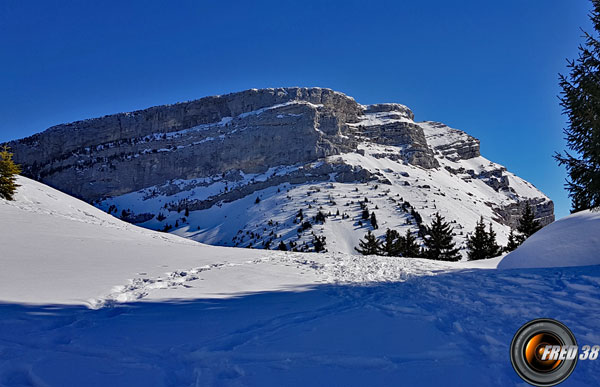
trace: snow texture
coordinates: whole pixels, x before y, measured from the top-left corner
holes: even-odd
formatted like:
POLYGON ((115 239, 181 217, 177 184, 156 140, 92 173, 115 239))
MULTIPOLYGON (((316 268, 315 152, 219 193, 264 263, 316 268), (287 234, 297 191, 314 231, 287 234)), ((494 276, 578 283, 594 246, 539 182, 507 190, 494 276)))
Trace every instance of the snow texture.
POLYGON ((506 256, 501 262, 498 267, 502 269, 521 268, 554 267, 600 265, 600 212, 587 210, 570 215, 543 228, 529 238, 516 250, 506 256))
MULTIPOLYGON (((580 344, 600 344, 600 267, 496 270, 500 258, 476 262, 447 263, 407 258, 353 256, 344 253, 306 254, 209 246, 176 236, 132 226, 74 198, 23 177, 15 202, 0 201, 0 386, 366 386, 413 385, 476 386, 525 386, 510 366, 508 350, 513 335, 524 322, 541 316, 559 319, 571 328, 580 344)), ((600 361, 581 361, 564 386, 600 385, 600 361)), ((587 219, 584 213, 572 222, 587 219)))

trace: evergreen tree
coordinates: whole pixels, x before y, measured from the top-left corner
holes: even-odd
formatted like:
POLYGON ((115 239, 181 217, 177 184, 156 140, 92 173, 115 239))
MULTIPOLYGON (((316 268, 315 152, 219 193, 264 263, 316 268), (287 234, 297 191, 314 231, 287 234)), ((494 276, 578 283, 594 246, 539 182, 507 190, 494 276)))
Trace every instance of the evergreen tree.
POLYGON ((505 252, 509 252, 514 250, 520 245, 520 241, 518 235, 515 234, 513 229, 511 229, 508 239, 508 241, 507 246, 503 247, 505 252))
MULTIPOLYGON (((584 43, 579 48, 579 55, 577 59, 569 61, 568 66, 570 70, 568 76, 559 75, 559 84, 562 89, 560 101, 564 113, 568 119, 568 126, 563 130, 566 137, 567 147, 576 154, 574 156, 567 151, 563 154, 556 153, 554 157, 560 165, 565 165, 569 176, 566 187, 572 200, 572 212, 588 209, 600 206, 600 40, 590 33, 584 32, 584 43)), ((593 10, 589 15, 596 33, 600 33, 600 0, 592 0, 593 10)))
POLYGON ((255 200, 255 204, 261 203, 259 202, 261 201, 259 197, 257 196, 255 200))
POLYGON ((285 251, 289 250, 288 249, 286 245, 283 241, 280 241, 280 242, 278 246, 278 250, 285 251))
POLYGON ((325 250, 325 244, 326 246, 325 238, 326 240, 325 236, 322 236, 320 237, 313 234, 313 243, 314 251, 316 252, 320 252, 325 250))
POLYGON ((530 205, 528 201, 525 208, 519 221, 519 226, 518 224, 517 230, 521 233, 520 238, 521 242, 528 238, 540 229, 542 228, 540 222, 534 219, 534 214, 530 205))
POLYGON ((424 253, 424 258, 447 261, 458 261, 462 257, 458 254, 459 248, 455 247, 452 235, 453 229, 444 219, 439 213, 435 213, 435 217, 430 226, 426 226, 426 235, 424 241, 425 246, 424 253))
POLYGON ((366 207, 364 210, 363 208, 362 215, 362 219, 366 220, 369 219, 370 214, 369 213, 368 209, 366 207))
POLYGON ((400 236, 399 239, 400 254, 404 257, 421 257, 420 251, 420 247, 416 241, 416 237, 412 234, 410 230, 407 230, 405 236, 400 236))
POLYGON ((365 236, 365 240, 359 240, 359 247, 355 247, 356 251, 364 255, 376 255, 380 254, 381 248, 381 240, 380 242, 370 230, 365 236))
POLYGON ((468 260, 478 260, 488 258, 487 251, 488 253, 488 235, 486 231, 484 221, 482 216, 477 223, 473 235, 467 238, 468 260))
POLYGON ((320 211, 318 211, 317 215, 315 217, 315 221, 317 222, 324 223, 326 220, 326 218, 324 214, 320 211))
POLYGON ((12 201, 16 190, 19 186, 16 182, 17 176, 21 171, 20 167, 12 160, 13 154, 9 152, 9 148, 5 145, 0 151, 0 198, 12 201))
POLYGON ((370 221, 373 228, 374 229, 378 229, 378 225, 375 213, 373 212, 372 212, 370 217, 370 221))
POLYGON ((490 221, 489 226, 489 230, 487 233, 486 250, 486 254, 487 258, 492 258, 500 255, 502 251, 502 248, 497 243, 496 237, 496 233, 494 232, 492 227, 492 223, 490 221))
POLYGON ((400 234, 395 230, 387 229, 386 232, 384 241, 381 248, 382 253, 387 256, 400 256, 400 247, 399 240, 400 234))

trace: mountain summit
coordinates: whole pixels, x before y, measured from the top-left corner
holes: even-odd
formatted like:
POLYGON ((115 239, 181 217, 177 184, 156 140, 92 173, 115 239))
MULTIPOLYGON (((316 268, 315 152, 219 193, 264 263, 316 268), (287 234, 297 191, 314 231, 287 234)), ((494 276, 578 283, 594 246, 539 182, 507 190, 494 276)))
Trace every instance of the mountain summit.
POLYGON ((453 225, 456 241, 461 245, 481 215, 494 225, 500 242, 504 244, 525 203, 529 203, 543 225, 554 221, 553 202, 532 185, 480 155, 479 141, 464 132, 436 122, 416 122, 410 109, 397 103, 362 105, 340 92, 322 88, 277 88, 246 91, 54 126, 41 133, 8 144, 26 175, 89 202, 122 219, 153 229, 168 231, 206 243, 253 248, 284 248, 304 251, 325 249, 352 253, 358 241, 369 229, 380 235, 388 228, 417 231, 438 211, 453 225))

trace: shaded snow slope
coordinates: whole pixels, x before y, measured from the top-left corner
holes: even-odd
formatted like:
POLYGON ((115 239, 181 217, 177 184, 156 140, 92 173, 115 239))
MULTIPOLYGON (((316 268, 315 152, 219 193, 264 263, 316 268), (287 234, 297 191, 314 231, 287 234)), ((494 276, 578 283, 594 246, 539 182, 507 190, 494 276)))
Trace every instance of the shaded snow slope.
POLYGON ((517 268, 558 267, 595 265, 600 265, 600 212, 593 212, 588 210, 576 213, 561 219, 545 227, 530 237, 517 249, 509 254, 499 263, 498 268, 504 269, 517 268))

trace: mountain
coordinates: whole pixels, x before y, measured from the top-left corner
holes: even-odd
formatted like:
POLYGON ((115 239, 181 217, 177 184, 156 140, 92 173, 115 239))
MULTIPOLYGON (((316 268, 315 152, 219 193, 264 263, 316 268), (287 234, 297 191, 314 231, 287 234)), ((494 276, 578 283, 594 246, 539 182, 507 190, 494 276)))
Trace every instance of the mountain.
POLYGON ((310 252, 320 240, 328 251, 353 252, 358 240, 373 226, 362 216, 365 209, 376 215, 379 235, 389 228, 418 232, 420 225, 429 222, 434 212, 440 212, 454 227, 456 242, 464 247, 464 240, 481 215, 492 224, 503 244, 526 202, 531 204, 537 217, 545 226, 554 220, 552 201, 532 185, 480 155, 479 141, 464 132, 436 122, 417 122, 409 108, 395 103, 362 105, 342 93, 322 88, 278 88, 246 91, 59 125, 27 138, 8 143, 26 175, 88 202, 120 218, 147 228, 167 231, 208 244, 274 249, 282 242, 290 249, 310 252), (318 210, 326 216, 317 219, 318 210))

